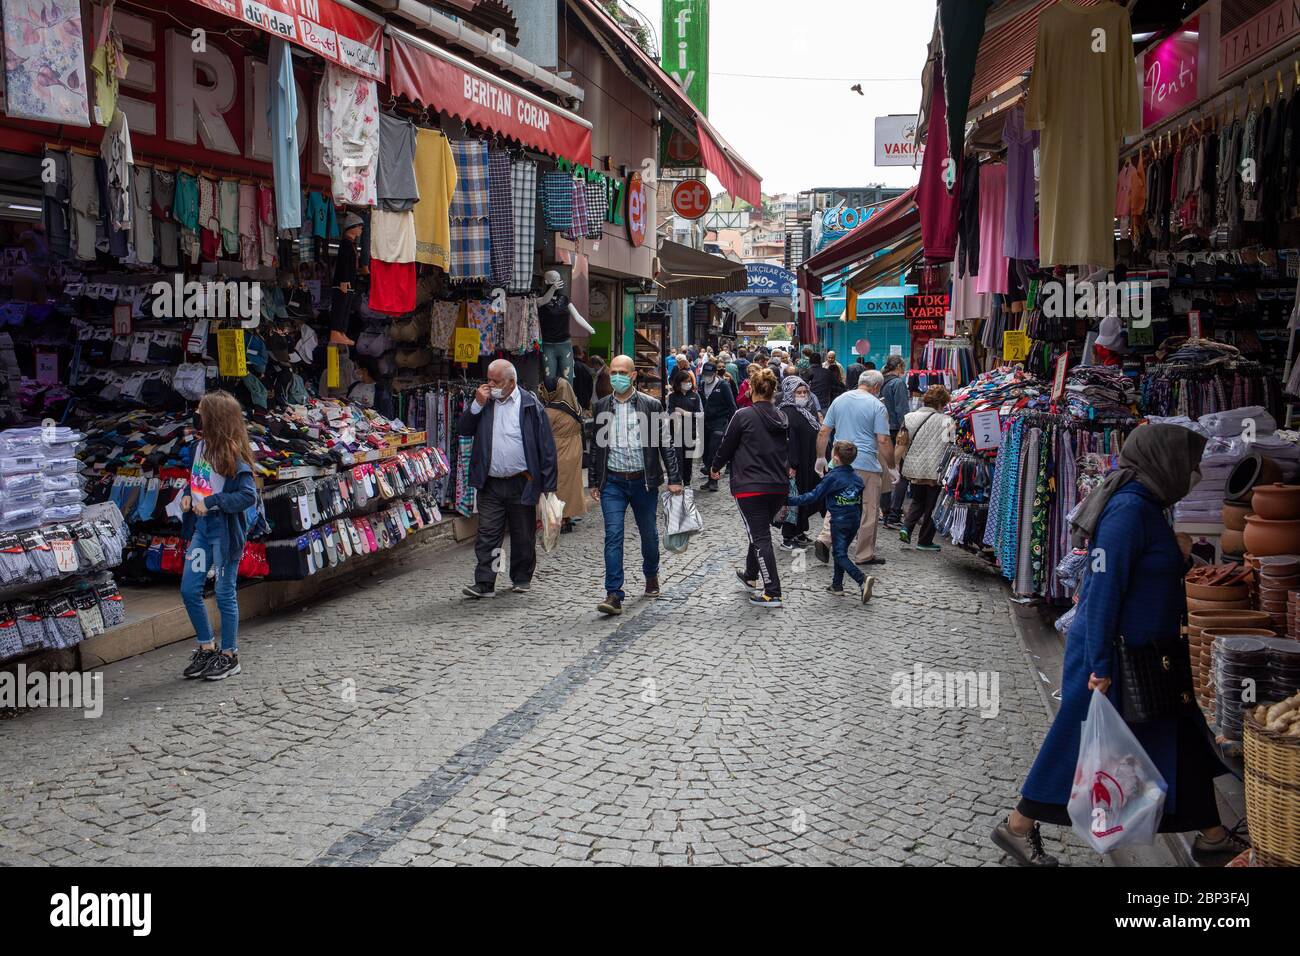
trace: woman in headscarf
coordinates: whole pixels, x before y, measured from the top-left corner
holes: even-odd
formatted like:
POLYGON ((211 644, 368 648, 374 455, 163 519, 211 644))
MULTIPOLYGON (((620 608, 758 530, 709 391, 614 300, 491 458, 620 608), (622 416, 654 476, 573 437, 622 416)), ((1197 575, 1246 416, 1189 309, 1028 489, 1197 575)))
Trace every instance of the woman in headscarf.
POLYGON ((548 376, 539 391, 552 429, 556 448, 558 480, 556 493, 564 503, 563 519, 561 534, 573 531, 573 518, 582 516, 587 511, 586 498, 583 488, 583 426, 579 411, 578 401, 567 379, 548 376))
MULTIPOLYGON (((820 425, 813 411, 809 386, 802 379, 791 375, 781 382, 781 397, 780 408, 788 420, 788 456, 789 476, 794 482, 798 493, 802 494, 815 488, 820 480, 815 470, 817 441, 820 425)), ((782 524, 782 550, 791 551, 811 543, 807 533, 811 515, 819 510, 817 506, 810 505, 797 508, 797 519, 794 523, 787 521, 782 524)))
MULTIPOLYGON (((1081 726, 1086 719, 1093 689, 1102 691, 1125 718, 1115 642, 1122 640, 1129 649, 1178 640, 1185 603, 1183 580, 1188 552, 1172 530, 1165 512, 1188 493, 1197 480, 1205 438, 1178 425, 1156 424, 1136 428, 1123 447, 1118 466, 1080 505, 1071 527, 1076 547, 1089 547, 1089 562, 1065 648, 1060 708, 1021 791, 1019 806, 993 830, 992 841, 1020 865, 1055 866, 1058 862, 1043 849, 1039 822, 1071 826, 1067 808, 1080 748, 1081 726)), ((1176 715, 1128 725, 1169 786, 1160 832, 1199 831, 1191 855, 1203 865, 1224 865, 1245 848, 1221 824, 1212 778, 1226 771, 1212 750, 1204 720, 1194 701, 1180 705, 1176 715)))

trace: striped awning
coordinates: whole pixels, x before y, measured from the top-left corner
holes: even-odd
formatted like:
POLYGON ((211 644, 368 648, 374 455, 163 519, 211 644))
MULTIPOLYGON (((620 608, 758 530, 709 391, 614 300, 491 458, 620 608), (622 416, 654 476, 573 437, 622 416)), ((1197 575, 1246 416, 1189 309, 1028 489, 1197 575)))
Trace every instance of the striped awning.
MULTIPOLYGON (((1057 0, 1006 0, 989 10, 986 19, 986 29, 979 48, 969 107, 976 107, 980 102, 1003 86, 1031 69, 1034 61, 1039 15, 1057 0)), ((1104 0, 1073 0, 1080 6, 1095 6, 1104 0)))

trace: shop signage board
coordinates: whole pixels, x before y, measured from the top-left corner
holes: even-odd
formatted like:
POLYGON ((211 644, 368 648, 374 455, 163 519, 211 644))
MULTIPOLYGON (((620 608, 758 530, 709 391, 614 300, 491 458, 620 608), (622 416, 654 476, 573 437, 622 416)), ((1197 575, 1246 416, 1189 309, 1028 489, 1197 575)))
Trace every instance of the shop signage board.
POLYGON ((456 328, 454 336, 454 359, 457 363, 468 364, 473 364, 477 362, 480 354, 480 331, 476 329, 462 328, 456 328))
POLYGON ((996 409, 974 412, 971 419, 975 449, 980 450, 989 450, 999 448, 1001 441, 1000 415, 996 409))
POLYGON ((678 183, 672 194, 671 201, 673 210, 679 217, 689 220, 698 220, 707 213, 713 199, 708 187, 703 181, 696 179, 688 179, 678 183))
POLYGON ((439 47, 410 35, 391 29, 392 61, 390 67, 390 86, 393 93, 436 108, 547 153, 584 166, 592 161, 591 125, 587 120, 552 104, 516 85, 500 79, 439 47))
POLYGON ((239 20, 273 36, 295 44, 350 70, 375 79, 383 80, 383 22, 377 17, 351 5, 332 0, 190 0, 194 4, 239 20))
POLYGON ((938 335, 939 323, 950 309, 950 296, 947 292, 941 294, 920 294, 904 296, 904 313, 910 324, 913 332, 928 330, 938 335))
MULTIPOLYGON (((682 88, 687 98, 707 117, 709 104, 709 0, 662 0, 662 21, 661 66, 682 88)), ((661 134, 661 163, 667 167, 700 165, 699 146, 684 132, 665 122, 661 134)))
POLYGON ((227 378, 242 378, 247 375, 245 336, 243 329, 222 329, 217 331, 218 363, 220 375, 227 378))
POLYGON ((1052 394, 1052 402, 1060 402, 1064 396, 1068 366, 1069 352, 1060 354, 1055 364, 1052 394))
POLYGON ((1196 102, 1198 94, 1200 38, 1199 15, 1190 19, 1166 39, 1143 52, 1143 128, 1149 128, 1196 102))
POLYGON ((923 147, 915 144, 916 114, 892 114, 875 118, 875 155, 874 162, 876 166, 908 166, 919 165, 924 152, 923 147))
POLYGON ((737 292, 718 293, 714 298, 724 300, 731 298, 763 297, 777 299, 790 299, 794 294, 797 284, 797 278, 794 273, 779 266, 763 263, 752 263, 746 265, 747 277, 747 288, 737 292))
POLYGON ((1030 348, 1030 339, 1026 332, 1019 330, 1008 330, 1003 333, 1003 357, 1005 361, 1012 362, 1024 361, 1028 356, 1030 348))
POLYGON ((1300 36, 1300 6, 1292 0, 1279 0, 1235 28, 1220 35, 1217 79, 1221 80, 1238 70, 1249 65, 1283 43, 1300 36))
POLYGON ((647 237, 649 213, 648 197, 644 183, 639 172, 634 172, 629 175, 626 191, 626 222, 629 241, 634 248, 643 246, 647 237))

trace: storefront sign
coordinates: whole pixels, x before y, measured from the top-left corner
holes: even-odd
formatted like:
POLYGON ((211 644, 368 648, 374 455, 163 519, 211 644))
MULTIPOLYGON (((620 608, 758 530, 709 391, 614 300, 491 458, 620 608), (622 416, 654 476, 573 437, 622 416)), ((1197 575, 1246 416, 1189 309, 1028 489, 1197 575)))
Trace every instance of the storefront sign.
POLYGON ((1300 35, 1300 5, 1292 0, 1280 0, 1236 28, 1221 36, 1219 42, 1218 78, 1222 79, 1237 70, 1252 63, 1266 53, 1284 42, 1300 35))
POLYGON ((923 146, 915 145, 916 119, 915 114, 892 114, 875 118, 875 155, 874 162, 876 166, 912 166, 920 163, 923 153, 923 146))
POLYGON ((1001 431, 999 414, 997 410, 987 410, 973 413, 971 420, 975 449, 980 450, 989 450, 999 448, 1001 441, 1001 431))
POLYGON ((243 329, 221 329, 217 331, 218 363, 220 376, 230 378, 242 378, 247 375, 245 335, 243 329))
POLYGON ((680 217, 689 220, 698 220, 708 212, 712 199, 710 191, 705 183, 696 179, 689 179, 681 182, 674 188, 671 199, 673 211, 680 217))
POLYGON ((584 166, 592 161, 591 125, 588 121, 488 72, 430 43, 390 28, 392 55, 390 85, 393 93, 436 108, 545 152, 584 166))
POLYGON ((1199 70, 1198 59, 1200 45, 1199 16, 1192 18, 1162 42, 1146 50, 1143 55, 1143 128, 1150 127, 1196 102, 1199 70))
POLYGON ((606 174, 569 161, 562 158, 557 161, 556 168, 560 171, 572 172, 575 176, 604 187, 606 195, 606 207, 605 222, 618 226, 624 225, 625 192, 627 188, 626 181, 612 177, 606 174))
POLYGON ((362 12, 360 8, 333 0, 202 0, 191 0, 194 4, 239 20, 280 39, 293 43, 357 73, 377 79, 383 80, 383 21, 374 15, 362 12))
POLYGON ((467 328, 456 328, 454 336, 454 360, 458 363, 471 364, 477 362, 480 353, 481 335, 480 330, 467 328))
POLYGON ((789 299, 793 296, 797 281, 795 274, 779 266, 760 263, 746 265, 747 279, 747 288, 737 292, 720 293, 714 297, 723 300, 731 298, 762 297, 778 299, 789 299))
POLYGON ((1008 330, 1003 333, 1003 359, 1008 362, 1016 362, 1025 360, 1028 356, 1030 349, 1030 339, 1026 332, 1019 330, 1008 330))
POLYGON ((629 242, 634 247, 641 247, 647 239, 649 210, 647 193, 640 173, 634 172, 629 175, 626 191, 627 200, 626 221, 629 242))
POLYGON ((661 66, 678 83, 691 101, 707 116, 709 103, 709 0, 663 0, 662 14, 663 36, 661 66))
POLYGON ((924 294, 904 296, 904 313, 909 322, 913 332, 928 330, 938 335, 939 325, 950 307, 950 294, 924 294))

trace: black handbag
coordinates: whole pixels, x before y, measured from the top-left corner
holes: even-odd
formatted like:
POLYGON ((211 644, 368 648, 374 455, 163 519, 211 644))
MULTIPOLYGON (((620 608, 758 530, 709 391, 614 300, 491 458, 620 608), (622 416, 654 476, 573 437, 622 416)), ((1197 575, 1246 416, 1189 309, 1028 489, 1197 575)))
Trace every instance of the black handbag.
POLYGON ((1122 636, 1116 638, 1115 645, 1120 698, 1119 711, 1128 724, 1138 724, 1175 716, 1193 701, 1193 683, 1188 646, 1181 636, 1165 638, 1140 647, 1128 646, 1122 636))

